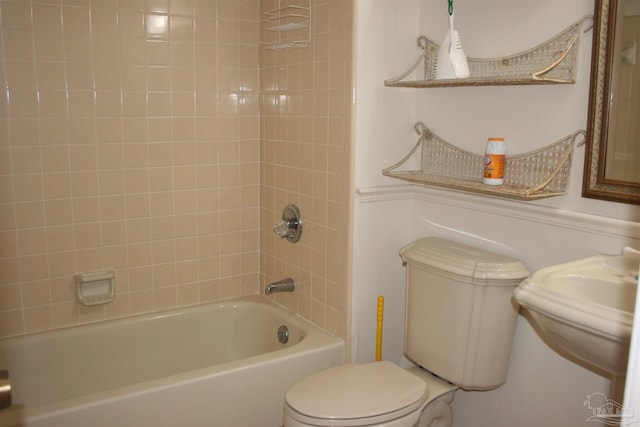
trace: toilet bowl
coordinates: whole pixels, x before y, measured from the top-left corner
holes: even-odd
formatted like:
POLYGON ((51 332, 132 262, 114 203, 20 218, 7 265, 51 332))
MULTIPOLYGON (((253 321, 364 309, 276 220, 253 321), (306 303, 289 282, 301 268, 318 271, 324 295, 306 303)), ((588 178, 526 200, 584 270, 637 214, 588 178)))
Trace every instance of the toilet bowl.
POLYGON ((285 427, 334 426, 434 427, 451 425, 452 416, 450 404, 457 387, 433 376, 420 368, 403 369, 387 361, 345 365, 324 371, 306 378, 294 385, 287 393, 285 400, 285 427))
POLYGON ((285 395, 284 427, 330 426, 335 427, 371 426, 386 427, 450 427, 452 423, 451 403, 457 388, 482 391, 500 387, 506 379, 518 310, 512 303, 513 289, 530 274, 519 260, 470 246, 434 237, 428 237, 414 241, 399 251, 406 268, 406 302, 404 355, 417 366, 405 370, 388 361, 346 365, 319 372, 292 386, 285 395))

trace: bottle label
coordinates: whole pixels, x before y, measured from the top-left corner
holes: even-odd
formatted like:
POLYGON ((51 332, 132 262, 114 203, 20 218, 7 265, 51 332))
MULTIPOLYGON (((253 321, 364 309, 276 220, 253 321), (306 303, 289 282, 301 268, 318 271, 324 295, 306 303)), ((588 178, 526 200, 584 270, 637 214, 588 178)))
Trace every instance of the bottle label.
POLYGON ((484 178, 493 179, 504 179, 505 154, 486 154, 485 157, 484 174, 484 178))

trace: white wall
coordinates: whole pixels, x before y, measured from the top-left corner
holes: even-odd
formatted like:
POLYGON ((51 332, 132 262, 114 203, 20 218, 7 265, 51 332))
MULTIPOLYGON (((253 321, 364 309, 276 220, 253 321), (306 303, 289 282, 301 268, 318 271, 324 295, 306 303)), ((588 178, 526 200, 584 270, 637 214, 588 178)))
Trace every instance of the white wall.
MULTIPOLYGON (((547 145, 578 129, 586 129, 591 32, 582 36, 576 85, 426 89, 384 88, 384 80, 402 73, 417 59, 416 37, 423 34, 437 41, 444 35, 447 23, 445 1, 391 0, 357 0, 358 33, 356 107, 356 177, 354 249, 352 360, 357 361, 373 360, 375 347, 375 307, 377 295, 385 295, 385 318, 383 358, 406 365, 402 352, 404 305, 404 270, 397 252, 401 246, 421 236, 439 235, 520 257, 531 270, 599 253, 618 253, 626 245, 640 246, 639 207, 581 198, 583 148, 576 148, 568 195, 535 202, 516 202, 408 185, 381 175, 381 170, 403 157, 418 140, 412 125, 420 119, 442 137, 463 148, 480 153, 488 136, 505 136, 510 153, 520 153, 547 145)), ((555 354, 536 334, 523 317, 519 318, 507 384, 492 392, 458 392, 454 404, 455 427, 484 426, 594 425, 585 421, 590 414, 582 404, 587 394, 600 391, 607 394, 609 381, 555 354)), ((517 52, 539 44, 593 10, 593 0, 502 0, 456 0, 456 23, 468 56, 493 57, 517 52)))

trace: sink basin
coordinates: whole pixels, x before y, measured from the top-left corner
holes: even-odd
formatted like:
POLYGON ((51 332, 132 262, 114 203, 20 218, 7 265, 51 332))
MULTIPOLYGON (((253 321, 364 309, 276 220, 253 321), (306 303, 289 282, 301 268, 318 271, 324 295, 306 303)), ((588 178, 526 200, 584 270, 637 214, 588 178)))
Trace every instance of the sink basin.
POLYGON ((524 308, 526 317, 546 342, 559 353, 582 361, 591 369, 603 375, 625 376, 638 280, 637 276, 640 259, 640 253, 630 248, 626 248, 620 256, 600 255, 541 269, 520 284, 514 291, 515 300, 524 308))

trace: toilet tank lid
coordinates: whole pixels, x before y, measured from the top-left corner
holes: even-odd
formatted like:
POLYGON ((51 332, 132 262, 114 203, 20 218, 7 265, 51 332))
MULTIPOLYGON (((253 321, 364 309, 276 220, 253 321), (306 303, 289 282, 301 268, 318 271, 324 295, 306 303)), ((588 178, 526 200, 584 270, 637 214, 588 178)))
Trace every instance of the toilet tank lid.
MULTIPOLYGON (((412 264, 419 264, 446 272, 477 279, 492 280, 502 280, 506 282, 514 280, 522 280, 529 275, 529 271, 520 260, 514 258, 464 244, 437 237, 427 237, 418 239, 404 247, 400 251, 400 255, 405 263, 412 264)), ((500 283, 494 281, 494 286, 500 283)))

